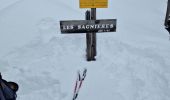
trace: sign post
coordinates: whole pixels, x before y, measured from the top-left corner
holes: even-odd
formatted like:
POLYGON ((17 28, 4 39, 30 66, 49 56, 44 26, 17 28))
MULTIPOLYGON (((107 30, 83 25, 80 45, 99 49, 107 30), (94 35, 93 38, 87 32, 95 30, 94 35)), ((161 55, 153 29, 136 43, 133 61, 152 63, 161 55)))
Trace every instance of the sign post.
MULTIPOLYGON (((95 60, 95 56, 97 55, 97 51, 96 49, 97 45, 96 47, 97 43, 96 45, 97 42, 96 41, 97 37, 96 39, 96 33, 94 31, 91 36, 92 36, 92 50, 93 54, 92 59, 95 60)), ((96 8, 91 8, 91 20, 96 20, 96 8)))
POLYGON ((97 54, 97 49, 96 51, 97 45, 97 41, 96 43, 97 38, 96 33, 105 32, 116 32, 116 19, 108 19, 96 20, 96 8, 107 8, 108 6, 108 0, 80 0, 80 8, 91 8, 91 11, 87 10, 85 14, 85 20, 76 20, 64 21, 60 21, 60 25, 61 33, 65 34, 80 33, 86 33, 86 46, 87 44, 86 55, 87 61, 94 61, 96 60, 95 57, 97 54))
MULTIPOLYGON (((91 60, 93 56, 92 51, 92 33, 88 32, 86 34, 86 44, 87 46, 86 51, 86 55, 87 61, 90 61, 91 60)), ((91 15, 90 11, 87 10, 85 16, 87 17, 84 19, 89 20, 91 19, 91 15)))

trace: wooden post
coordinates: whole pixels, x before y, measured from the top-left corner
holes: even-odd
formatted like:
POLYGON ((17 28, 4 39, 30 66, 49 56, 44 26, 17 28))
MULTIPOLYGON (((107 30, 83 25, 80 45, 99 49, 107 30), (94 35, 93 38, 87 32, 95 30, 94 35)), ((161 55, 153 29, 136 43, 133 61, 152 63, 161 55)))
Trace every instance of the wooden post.
MULTIPOLYGON (((86 51, 86 55, 87 61, 91 61, 92 57, 92 45, 91 47, 92 43, 92 34, 90 33, 86 33, 86 47, 87 45, 86 51)), ((91 18, 91 14, 90 11, 87 10, 85 15, 85 19, 88 20, 92 19, 91 18)))
MULTIPOLYGON (((95 60, 96 52, 96 33, 94 32, 92 33, 86 33, 86 42, 87 46, 86 53, 87 51, 86 57, 87 55, 87 61, 91 61, 95 60)), ((86 20, 96 20, 96 8, 91 8, 91 13, 88 11, 86 11, 86 20)))
MULTIPOLYGON (((92 56, 93 58, 91 59, 95 60, 95 57, 97 54, 96 46, 97 48, 96 44, 97 46, 96 41, 96 33, 94 33, 96 32, 92 33, 92 56)), ((96 8, 91 8, 91 20, 96 20, 96 8)))

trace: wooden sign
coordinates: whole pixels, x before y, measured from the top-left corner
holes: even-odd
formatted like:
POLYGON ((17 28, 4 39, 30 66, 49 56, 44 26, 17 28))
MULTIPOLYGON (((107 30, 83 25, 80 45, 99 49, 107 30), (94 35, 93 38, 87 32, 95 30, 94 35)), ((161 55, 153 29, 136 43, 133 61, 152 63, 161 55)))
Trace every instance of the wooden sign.
POLYGON ((80 8, 107 8, 108 6, 108 0, 80 0, 80 8))
POLYGON ((104 20, 78 20, 64 21, 60 21, 60 25, 61 33, 82 33, 97 32, 115 32, 116 30, 116 19, 106 19, 104 20))

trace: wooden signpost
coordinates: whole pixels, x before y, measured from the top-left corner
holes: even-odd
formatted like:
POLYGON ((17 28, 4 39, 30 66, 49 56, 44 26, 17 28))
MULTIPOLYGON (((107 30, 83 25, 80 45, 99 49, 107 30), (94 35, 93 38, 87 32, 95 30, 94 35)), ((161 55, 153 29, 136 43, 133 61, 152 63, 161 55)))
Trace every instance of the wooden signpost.
POLYGON ((87 46, 86 53, 87 61, 94 61, 97 54, 96 45, 97 47, 96 36, 96 31, 97 33, 106 32, 116 32, 116 26, 117 20, 115 19, 108 19, 96 20, 96 8, 107 8, 108 6, 108 0, 80 0, 80 8, 91 8, 91 11, 87 10, 85 14, 85 20, 74 20, 60 21, 60 25, 61 33, 64 34, 82 33, 86 33, 86 42, 87 46))

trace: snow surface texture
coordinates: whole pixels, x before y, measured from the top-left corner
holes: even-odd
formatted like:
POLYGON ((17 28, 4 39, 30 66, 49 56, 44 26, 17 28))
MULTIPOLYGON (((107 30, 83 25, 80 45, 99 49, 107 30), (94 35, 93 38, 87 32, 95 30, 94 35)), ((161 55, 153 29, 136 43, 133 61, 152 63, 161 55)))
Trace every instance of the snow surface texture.
POLYGON ((86 62, 85 53, 86 46, 85 41, 85 34, 61 35, 59 27, 59 20, 76 20, 84 19, 84 13, 86 9, 79 9, 79 0, 4 0, 0 0, 0 71, 5 79, 17 82, 20 86, 17 100, 71 100, 73 95, 73 91, 77 73, 77 70, 87 67, 87 76, 84 82, 78 97, 78 100, 170 100, 170 42, 168 39, 168 33, 163 26, 167 0, 109 0, 109 8, 105 9, 97 9, 97 18, 102 19, 117 18, 118 22, 117 28, 117 32, 113 33, 101 33, 97 34, 97 61, 93 62, 86 62))

